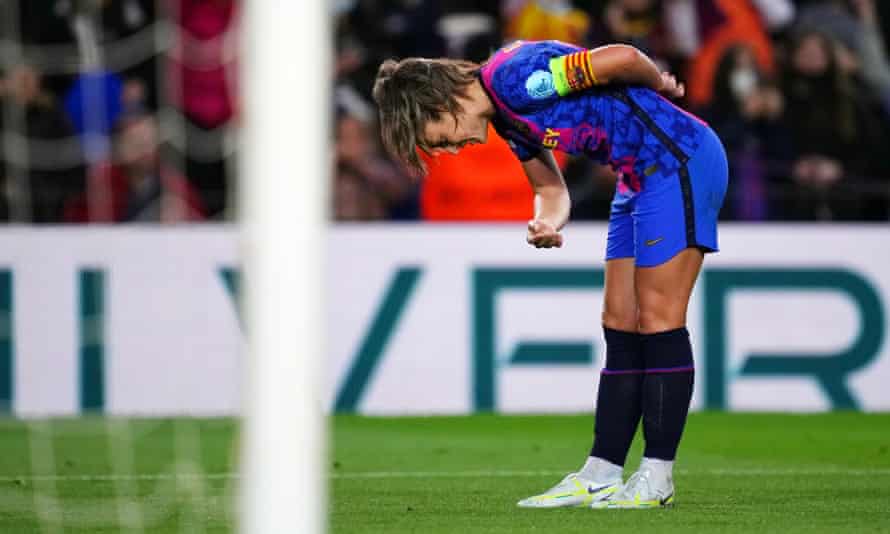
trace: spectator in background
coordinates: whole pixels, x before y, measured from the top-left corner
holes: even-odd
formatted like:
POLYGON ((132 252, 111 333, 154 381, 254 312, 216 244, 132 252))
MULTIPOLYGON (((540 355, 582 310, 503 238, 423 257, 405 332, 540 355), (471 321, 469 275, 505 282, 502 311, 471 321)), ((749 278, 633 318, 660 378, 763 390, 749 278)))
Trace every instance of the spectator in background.
POLYGON ((168 64, 167 97, 169 102, 185 116, 186 151, 185 158, 186 174, 199 189, 209 215, 221 214, 227 205, 227 197, 224 140, 224 128, 236 116, 237 73, 236 59, 238 48, 237 34, 238 4, 235 0, 176 0, 169 12, 177 32, 174 36, 168 64))
POLYGON ((834 39, 838 45, 843 47, 841 51, 846 64, 855 69, 869 88, 880 100, 885 109, 890 113, 890 64, 887 59, 886 47, 879 23, 875 4, 873 0, 852 0, 848 1, 830 0, 820 0, 801 8, 798 23, 800 28, 822 32, 834 39))
POLYGON ((86 158, 90 164, 106 159, 111 151, 110 135, 123 110, 122 103, 123 81, 117 73, 101 70, 91 70, 78 75, 64 97, 65 109, 77 132, 80 136, 86 158))
POLYGON ((335 20, 334 31, 336 54, 335 53, 333 78, 335 84, 353 83, 353 89, 358 90, 369 97, 373 76, 370 72, 363 73, 360 71, 371 71, 371 66, 367 56, 370 51, 357 36, 349 24, 349 16, 341 15, 335 20))
POLYGON ((436 28, 439 34, 443 36, 447 45, 447 56, 467 58, 471 54, 478 56, 481 52, 485 60, 495 48, 500 47, 502 40, 497 10, 493 13, 487 12, 465 2, 455 2, 449 4, 450 12, 446 12, 437 23, 436 28))
POLYGON ((775 66, 773 46, 769 38, 767 24, 762 11, 757 8, 759 4, 767 5, 767 0, 755 2, 751 0, 700 0, 697 5, 695 26, 697 30, 699 44, 690 62, 686 78, 688 100, 694 107, 701 108, 708 106, 713 98, 714 81, 718 65, 729 49, 738 46, 743 45, 750 49, 757 63, 759 70, 769 75, 773 75, 775 66))
POLYGON ((334 76, 336 85, 348 85, 360 93, 364 99, 371 101, 371 91, 376 74, 377 66, 385 57, 427 55, 434 58, 447 54, 447 43, 439 31, 439 24, 443 11, 442 1, 436 0, 346 0, 335 3, 335 31, 336 53, 334 69, 334 76))
MULTIPOLYGON (((152 26, 156 19, 155 0, 79 0, 48 0, 26 2, 19 0, 20 15, 23 20, 22 30, 25 40, 35 44, 50 44, 77 43, 77 56, 67 58, 58 53, 59 46, 43 59, 47 64, 64 65, 79 61, 83 70, 107 69, 118 74, 123 78, 141 78, 148 84, 149 98, 154 107, 156 100, 155 81, 156 67, 155 60, 156 32, 152 26)), ((70 76, 61 73, 53 78, 51 86, 61 94, 70 84, 70 76)))
POLYGON ((673 53, 673 46, 666 30, 661 1, 657 0, 609 0, 602 13, 599 24, 594 25, 589 37, 592 45, 597 46, 610 43, 622 43, 632 45, 662 62, 673 53))
MULTIPOLYGON (((0 104, 6 109, 0 116, 0 131, 24 141, 21 145, 23 151, 3 154, 4 169, 0 174, 10 181, 14 195, 8 208, 9 214, 16 216, 17 208, 24 207, 29 213, 31 222, 50 223, 59 221, 63 199, 83 186, 83 170, 79 163, 79 148, 73 137, 72 126, 65 115, 59 108, 53 96, 43 88, 41 74, 32 66, 22 63, 11 70, 0 88, 0 104), (4 118, 10 121, 4 124, 4 118), (10 205, 19 202, 18 206, 10 205)), ((4 149, 9 146, 3 143, 4 149)))
POLYGON ((341 113, 336 122, 336 160, 334 190, 334 214, 344 220, 378 220, 382 219, 399 220, 410 220, 418 218, 417 185, 410 177, 382 155, 376 139, 372 115, 341 113))
POLYGON ((54 1, 54 17, 65 17, 78 51, 79 73, 65 91, 65 107, 77 131, 81 136, 87 161, 91 165, 107 159, 111 150, 109 137, 123 110, 122 98, 125 78, 141 79, 148 86, 147 80, 155 80, 153 59, 155 49, 155 37, 148 25, 152 22, 153 6, 151 0, 122 0, 114 2, 106 0, 88 1, 54 1), (127 41, 126 47, 118 45, 125 37, 127 41))
POLYGON ((66 221, 71 222, 176 222, 197 221, 205 219, 205 211, 198 193, 185 178, 176 171, 163 163, 159 157, 159 143, 157 122, 151 115, 139 115, 125 118, 118 125, 115 143, 115 159, 97 167, 91 173, 89 186, 86 192, 71 199, 66 206, 66 221))
POLYGON ((379 49, 388 48, 391 53, 400 56, 422 56, 429 54, 440 56, 446 54, 446 45, 444 39, 436 30, 437 24, 443 13, 443 2, 439 0, 390 0, 388 1, 360 1, 350 15, 350 22, 352 27, 363 41, 379 49))
POLYGON ((716 71, 712 103, 701 111, 701 115, 718 133, 728 153, 732 179, 729 184, 728 199, 721 214, 726 218, 744 220, 763 220, 769 217, 769 191, 772 183, 781 179, 787 174, 790 155, 789 133, 784 123, 784 99, 778 87, 760 69, 752 52, 747 46, 737 46, 728 50, 720 62, 716 71))
POLYGON ((334 172, 333 196, 333 220, 340 222, 380 221, 386 219, 386 210, 382 198, 367 180, 347 165, 337 165, 334 172))
POLYGON ((552 39, 575 43, 583 42, 590 27, 590 18, 584 11, 574 8, 569 0, 509 0, 504 2, 505 36, 508 40, 520 39, 529 40, 539 40, 552 39))
POLYGON ((790 63, 785 74, 784 89, 787 100, 788 118, 795 149, 791 177, 795 186, 791 198, 786 199, 786 211, 792 219, 829 219, 886 218, 886 197, 875 195, 875 188, 885 193, 888 168, 884 158, 874 156, 885 152, 890 145, 886 117, 857 80, 841 67, 831 39, 822 33, 805 31, 795 37, 790 46, 790 63))
POLYGON ((235 109, 233 93, 237 71, 234 63, 238 43, 233 29, 237 13, 234 0, 179 0, 171 14, 173 21, 179 24, 179 32, 174 38, 174 45, 170 59, 170 98, 172 103, 184 112, 189 119, 202 128, 209 129, 221 126, 233 117, 235 109))
POLYGON ((145 113, 149 112, 148 90, 147 85, 141 78, 131 78, 124 81, 122 88, 121 97, 123 113, 130 115, 145 113))

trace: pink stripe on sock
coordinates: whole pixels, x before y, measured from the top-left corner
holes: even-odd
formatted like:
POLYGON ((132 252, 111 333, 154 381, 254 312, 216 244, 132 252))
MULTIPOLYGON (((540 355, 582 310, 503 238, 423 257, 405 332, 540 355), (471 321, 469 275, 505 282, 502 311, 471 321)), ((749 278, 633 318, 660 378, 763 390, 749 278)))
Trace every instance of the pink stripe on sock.
POLYGON ((647 374, 664 373, 685 372, 689 372, 694 371, 694 366, 684 366, 682 367, 662 368, 658 368, 646 369, 645 372, 647 374))
POLYGON ((645 371, 641 369, 621 370, 616 370, 602 369, 601 374, 608 375, 616 375, 639 374, 643 374, 645 371))

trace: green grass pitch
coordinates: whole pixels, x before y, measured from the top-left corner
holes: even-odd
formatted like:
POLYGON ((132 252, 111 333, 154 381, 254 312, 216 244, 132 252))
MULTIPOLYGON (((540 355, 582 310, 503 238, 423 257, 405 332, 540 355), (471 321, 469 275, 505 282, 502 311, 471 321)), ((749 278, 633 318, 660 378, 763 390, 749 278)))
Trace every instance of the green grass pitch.
MULTIPOLYGON (((332 418, 332 444, 329 460, 331 533, 443 533, 740 532, 890 532, 890 414, 839 413, 808 416, 700 413, 691 415, 675 472, 677 504, 673 509, 641 511, 569 509, 529 510, 515 508, 515 501, 546 488, 582 462, 590 443, 591 416, 492 416, 417 418, 367 418, 343 415, 332 418)), ((237 423, 229 419, 126 420, 86 418, 34 422, 0 421, 0 533, 227 532, 233 531, 237 423)), ((638 439, 627 466, 635 466, 641 453, 638 439)))

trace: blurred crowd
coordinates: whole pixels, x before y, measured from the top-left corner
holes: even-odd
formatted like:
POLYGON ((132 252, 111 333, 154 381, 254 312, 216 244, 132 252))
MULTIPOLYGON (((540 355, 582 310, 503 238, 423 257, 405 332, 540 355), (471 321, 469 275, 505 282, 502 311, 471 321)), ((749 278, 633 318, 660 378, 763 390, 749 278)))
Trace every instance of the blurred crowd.
POLYGON ((0 219, 15 222, 58 223, 147 221, 181 222, 224 218, 231 202, 229 172, 236 103, 237 1, 231 0, 0 0, 0 185, 0 219))
MULTIPOLYGON (((419 0, 338 1, 336 83, 342 100, 367 102, 376 67, 385 57, 450 56, 482 62, 501 44, 517 39, 559 39, 591 48, 610 43, 627 43, 638 47, 687 83, 687 96, 682 105, 706 119, 722 138, 731 161, 730 191, 721 217, 734 220, 889 220, 890 160, 881 156, 890 144, 890 67, 886 40, 890 2, 857 0, 504 0, 500 2, 419 0)), ((413 212, 405 205, 416 202, 418 216, 427 220, 523 219, 531 214, 530 191, 502 142, 468 149, 460 157, 442 156, 430 164, 430 175, 417 185, 404 175, 399 188, 395 171, 381 188, 379 178, 358 170, 354 162, 339 163, 335 183, 337 217, 344 219, 400 218, 413 212)), ((612 171, 582 159, 560 158, 572 194, 574 219, 607 219, 615 177, 612 171)), ((340 105, 337 122, 364 121, 373 158, 383 158, 374 135, 373 113, 351 113, 352 105, 340 105)))
MULTIPOLYGON (((890 3, 865 0, 338 0, 331 2, 334 32, 331 218, 341 221, 426 220, 522 220, 531 216, 533 195, 507 145, 492 134, 490 143, 427 161, 430 175, 419 181, 382 152, 370 92, 378 64, 387 57, 461 57, 482 63, 497 47, 516 39, 558 39, 589 47, 618 42, 634 44, 687 83, 687 96, 682 105, 704 117, 721 136, 731 160, 731 183, 722 218, 736 220, 890 220, 890 161, 880 156, 890 145, 890 67, 887 43, 890 3)), ((45 223, 226 220, 233 214, 236 175, 238 0, 0 0, 0 221, 45 223)), ((584 159, 558 156, 572 194, 574 219, 606 219, 614 186, 614 172, 584 159)))

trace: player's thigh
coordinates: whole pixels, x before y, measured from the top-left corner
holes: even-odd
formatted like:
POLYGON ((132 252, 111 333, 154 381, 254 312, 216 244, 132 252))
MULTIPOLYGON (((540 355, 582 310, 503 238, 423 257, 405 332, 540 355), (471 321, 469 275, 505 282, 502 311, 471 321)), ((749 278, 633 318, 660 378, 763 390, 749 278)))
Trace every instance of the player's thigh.
POLYGON ((719 139, 709 128, 702 135, 702 143, 685 166, 675 174, 647 184, 637 199, 632 216, 634 220, 637 269, 635 279, 641 332, 657 332, 685 326, 688 301, 702 264, 704 252, 718 251, 717 232, 717 219, 725 194, 727 182, 727 168, 725 152, 719 139))
POLYGON ((603 325, 611 329, 629 332, 637 332, 638 323, 636 293, 634 285, 635 271, 634 257, 610 259, 606 261, 605 274, 604 300, 602 318, 603 325))
POLYGON ((616 190, 611 206, 606 251, 605 285, 602 322, 605 326, 612 329, 631 332, 637 332, 637 310, 634 286, 635 243, 634 222, 631 213, 633 206, 633 198, 616 190))
POLYGON ((699 274, 702 265, 704 254, 699 248, 691 247, 683 250, 666 262, 652 267, 636 267, 634 275, 634 284, 639 312, 639 332, 644 333, 655 333, 684 327, 686 323, 686 314, 691 293, 699 274))
POLYGON ((689 297, 703 260, 703 246, 698 244, 694 233, 690 232, 691 218, 687 216, 680 183, 678 179, 665 178, 664 182, 641 193, 634 212, 636 255, 634 284, 638 309, 638 328, 641 333, 661 332, 685 326, 686 312, 689 297))

